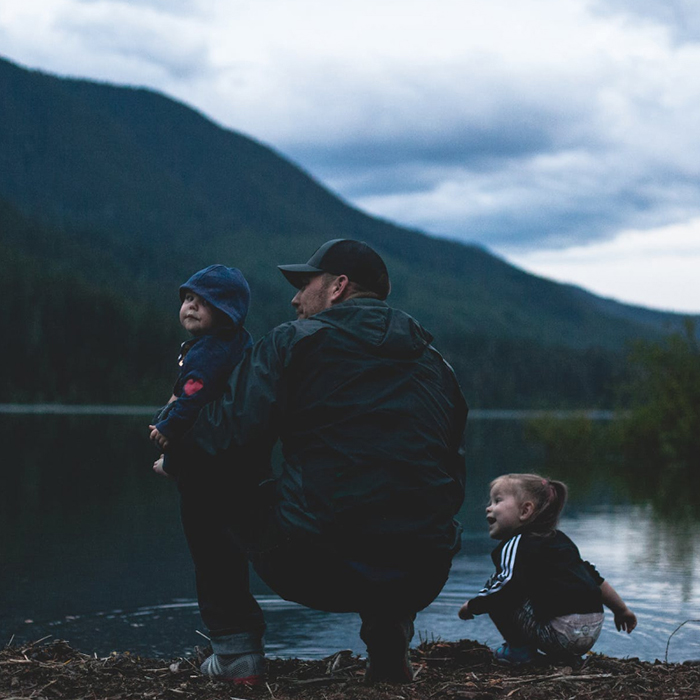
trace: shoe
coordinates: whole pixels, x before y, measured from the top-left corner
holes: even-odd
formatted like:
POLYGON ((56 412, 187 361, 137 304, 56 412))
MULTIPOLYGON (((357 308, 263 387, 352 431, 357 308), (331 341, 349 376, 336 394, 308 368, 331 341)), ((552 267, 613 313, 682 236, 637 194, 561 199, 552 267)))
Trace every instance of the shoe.
POLYGON ((409 645, 414 633, 413 615, 395 619, 384 619, 376 617, 363 617, 361 636, 367 647, 368 657, 365 679, 367 683, 383 682, 396 684, 413 682, 415 674, 409 658, 409 645))
POLYGON ((412 683, 414 679, 414 670, 409 658, 408 652, 403 659, 390 661, 385 658, 377 658, 377 654, 370 656, 368 660, 365 675, 365 682, 370 683, 375 683, 382 682, 394 684, 412 683))
POLYGON ((530 663, 536 660, 538 656, 537 651, 531 647, 527 646, 516 647, 505 642, 493 652, 494 656, 497 661, 513 664, 523 664, 530 663))
POLYGON ((202 664, 200 669, 203 674, 215 679, 229 681, 239 685, 258 686, 265 681, 265 656, 260 653, 248 653, 235 655, 214 654, 208 657, 202 664))

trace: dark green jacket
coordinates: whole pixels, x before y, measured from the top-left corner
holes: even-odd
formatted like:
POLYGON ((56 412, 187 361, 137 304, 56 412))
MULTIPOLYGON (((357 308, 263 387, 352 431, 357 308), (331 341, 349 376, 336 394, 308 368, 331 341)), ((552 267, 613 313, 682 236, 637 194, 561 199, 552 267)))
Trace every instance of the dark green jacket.
POLYGON ((213 455, 258 442, 280 440, 284 459, 278 482, 278 514, 281 526, 290 533, 306 535, 364 560, 399 561, 419 552, 451 554, 459 548, 459 528, 454 518, 464 498, 464 458, 462 441, 468 409, 452 369, 430 344, 433 337, 409 316, 375 299, 349 299, 308 319, 282 324, 263 337, 235 369, 222 399, 204 408, 191 434, 199 446, 213 455))

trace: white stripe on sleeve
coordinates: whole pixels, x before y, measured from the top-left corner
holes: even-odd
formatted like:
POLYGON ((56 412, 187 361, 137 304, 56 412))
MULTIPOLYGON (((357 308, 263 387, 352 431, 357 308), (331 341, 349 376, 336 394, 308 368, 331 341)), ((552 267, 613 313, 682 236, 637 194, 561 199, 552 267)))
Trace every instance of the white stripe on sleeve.
POLYGON ((522 535, 518 534, 507 542, 501 551, 500 572, 491 577, 487 582, 485 586, 478 594, 478 596, 487 596, 499 592, 511 579, 513 575, 517 551, 522 535))

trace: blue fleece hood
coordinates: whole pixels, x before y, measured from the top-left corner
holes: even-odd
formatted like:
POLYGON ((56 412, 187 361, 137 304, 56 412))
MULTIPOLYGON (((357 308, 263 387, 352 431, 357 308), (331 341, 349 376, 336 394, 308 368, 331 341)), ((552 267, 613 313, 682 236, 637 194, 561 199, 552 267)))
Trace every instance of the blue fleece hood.
POLYGON ((237 268, 230 268, 220 264, 216 264, 207 267, 197 272, 184 284, 180 288, 180 297, 182 301, 186 292, 191 291, 203 298, 212 306, 224 313, 233 323, 234 327, 239 327, 244 324, 248 311, 250 299, 250 291, 249 286, 242 273, 237 268))

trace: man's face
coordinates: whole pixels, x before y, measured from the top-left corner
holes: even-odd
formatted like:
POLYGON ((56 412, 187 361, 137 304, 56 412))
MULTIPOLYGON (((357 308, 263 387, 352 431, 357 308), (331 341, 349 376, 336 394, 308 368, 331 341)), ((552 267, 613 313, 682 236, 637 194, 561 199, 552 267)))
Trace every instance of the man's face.
POLYGON ((332 285, 335 278, 331 275, 324 273, 310 275, 302 280, 302 285, 297 293, 293 298, 291 303, 295 310, 298 319, 306 319, 330 307, 331 305, 332 285))

